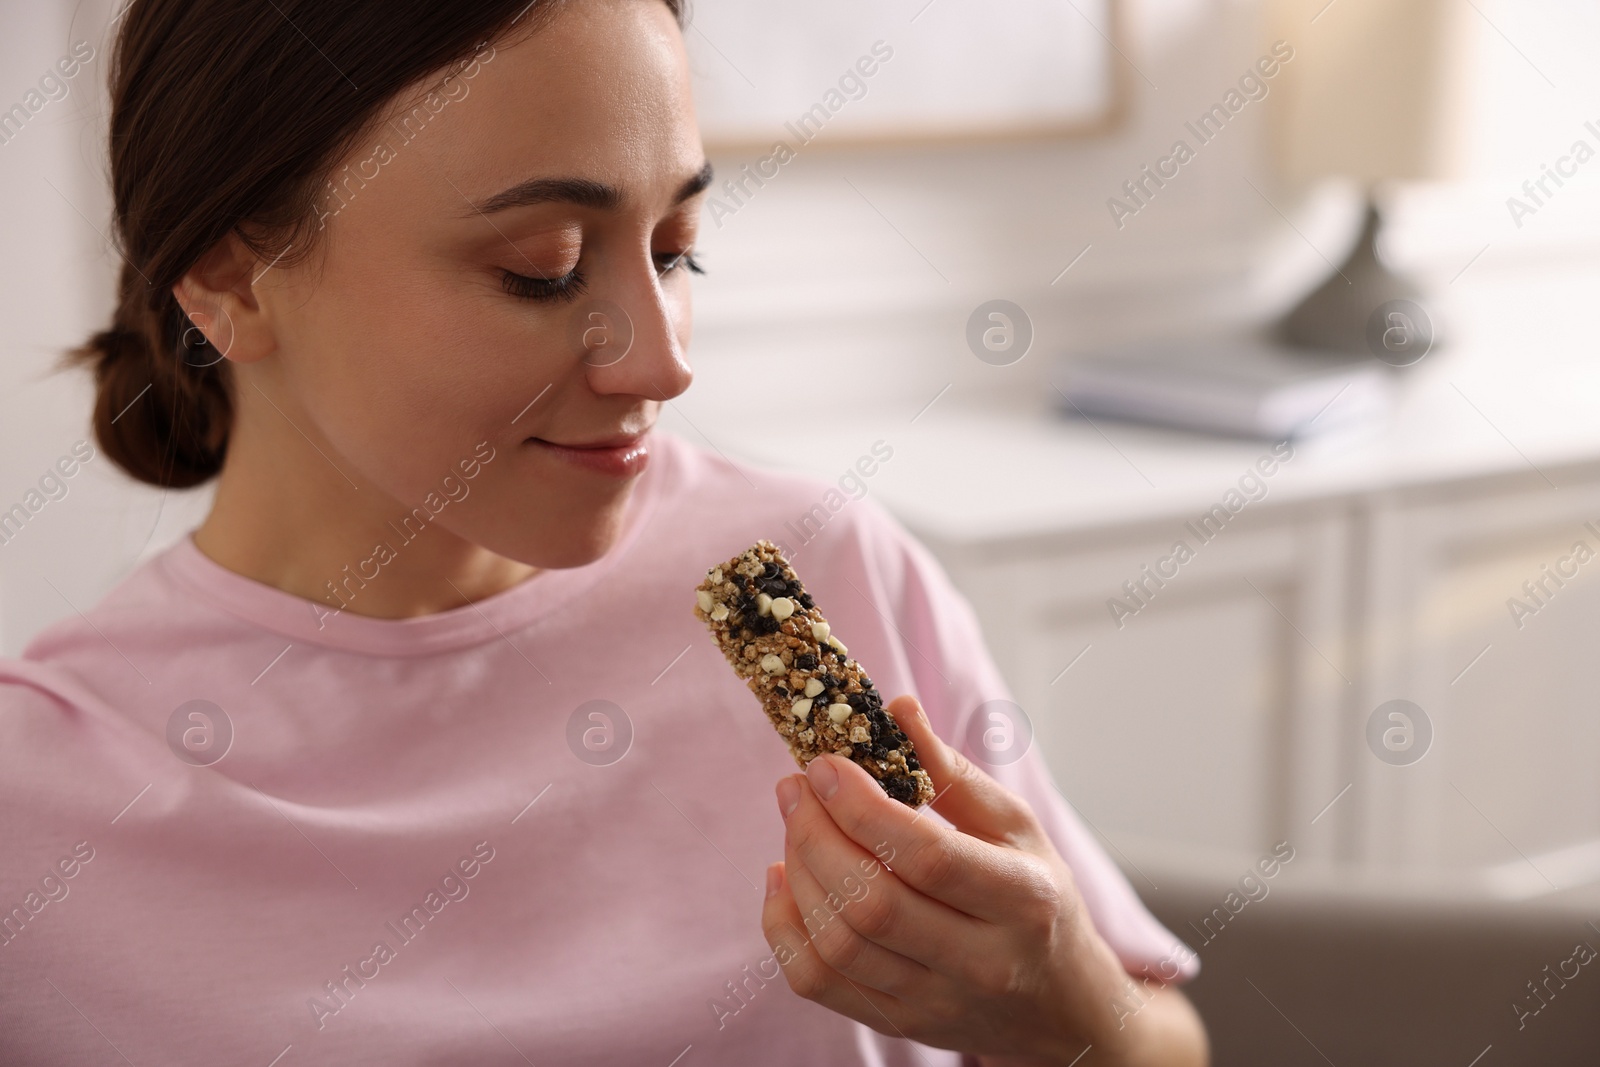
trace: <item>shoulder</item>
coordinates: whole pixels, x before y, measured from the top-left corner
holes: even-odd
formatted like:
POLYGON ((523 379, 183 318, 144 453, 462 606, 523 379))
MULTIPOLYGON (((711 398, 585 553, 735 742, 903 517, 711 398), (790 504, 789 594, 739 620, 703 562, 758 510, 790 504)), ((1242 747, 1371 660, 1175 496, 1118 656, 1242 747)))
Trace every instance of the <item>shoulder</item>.
POLYGON ((88 781, 111 765, 134 765, 165 750, 163 709, 181 704, 183 691, 215 668, 218 651, 236 637, 227 617, 199 602, 164 571, 170 547, 136 565, 93 605, 54 621, 36 633, 17 656, 0 656, 0 796, 11 800, 19 783, 31 781, 34 796, 55 798, 87 788, 88 781))
MULTIPOLYGON (((872 563, 900 566, 902 553, 920 554, 920 547, 900 523, 871 497, 871 482, 879 467, 893 455, 893 446, 881 439, 870 444, 854 462, 841 467, 837 476, 823 477, 732 458, 713 447, 699 445, 671 434, 663 434, 661 443, 665 461, 661 491, 668 521, 728 531, 731 542, 764 537, 778 546, 790 560, 803 555, 819 562, 806 564, 809 568, 850 555, 872 555, 872 563)), ((749 547, 743 542, 727 554, 749 547)))
MULTIPOLYGON (((37 764, 62 756, 67 748, 108 728, 114 731, 129 729, 129 723, 97 689, 65 664, 19 657, 0 657, 0 766, 8 769, 0 778, 9 777, 19 761, 37 764)), ((69 762, 77 756, 66 756, 69 762)))
POLYGON ((18 659, 24 663, 53 664, 82 677, 100 677, 108 664, 116 681, 145 684, 134 665, 144 661, 139 653, 172 646, 175 631, 190 639, 217 631, 220 620, 171 576, 171 560, 186 548, 182 540, 139 561, 86 609, 68 614, 43 627, 28 640, 18 659))
POLYGON ((69 671, 57 665, 12 657, 0 657, 0 809, 10 817, 1 819, 0 840, 15 846, 29 825, 56 822, 75 806, 74 798, 88 795, 101 780, 130 731, 128 723, 69 671))
POLYGON ((936 729, 947 735, 959 730, 974 707, 1008 693, 984 645, 980 625, 967 598, 959 591, 935 556, 871 491, 877 467, 892 456, 892 448, 881 441, 864 450, 861 459, 830 479, 768 469, 676 440, 671 472, 686 471, 665 517, 660 540, 694 556, 682 563, 682 573, 699 574, 765 538, 779 547, 844 641, 873 667, 873 676, 897 689, 917 693, 936 729))
POLYGON ((652 440, 658 460, 661 494, 677 504, 699 507, 720 503, 740 513, 755 508, 787 509, 812 504, 834 487, 831 480, 731 456, 713 444, 699 443, 666 431, 657 431, 652 440))
POLYGON ((0 657, 0 751, 13 750, 13 743, 38 730, 55 728, 72 718, 78 698, 73 680, 66 673, 51 665, 12 657, 0 657))

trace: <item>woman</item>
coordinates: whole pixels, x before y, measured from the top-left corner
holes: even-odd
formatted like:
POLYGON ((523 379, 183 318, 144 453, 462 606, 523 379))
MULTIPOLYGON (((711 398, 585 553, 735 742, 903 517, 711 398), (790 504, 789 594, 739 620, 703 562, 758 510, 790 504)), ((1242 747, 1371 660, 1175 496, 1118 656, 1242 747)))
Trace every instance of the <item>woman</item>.
POLYGON ((941 794, 930 815, 891 801, 854 763, 827 755, 800 775, 691 612, 693 587, 710 567, 811 509, 827 486, 742 465, 651 429, 662 405, 688 388, 689 274, 707 167, 695 128, 676 0, 483 1, 466 5, 369 0, 135 0, 120 20, 112 73, 111 157, 117 228, 126 259, 115 322, 74 356, 96 372, 95 436, 104 455, 139 480, 178 488, 217 479, 214 508, 193 535, 141 566, 87 614, 50 627, 0 670, 0 834, 7 876, 0 974, 0 1059, 7 1063, 324 1064, 1202 1064, 1205 1036, 1173 982, 1194 973, 1193 956, 1154 921, 1059 797, 1036 753, 986 775, 937 736, 960 736, 977 705, 1006 694, 967 606, 924 549, 870 502, 841 511, 798 558, 812 591, 885 693, 941 794))

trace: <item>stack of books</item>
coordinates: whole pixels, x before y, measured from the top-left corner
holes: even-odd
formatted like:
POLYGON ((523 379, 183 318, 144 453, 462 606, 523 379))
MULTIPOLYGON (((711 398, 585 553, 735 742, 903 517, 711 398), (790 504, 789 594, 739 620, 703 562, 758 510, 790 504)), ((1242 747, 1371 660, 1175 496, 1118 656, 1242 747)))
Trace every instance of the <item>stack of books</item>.
POLYGON ((1297 350, 1252 338, 1152 344, 1060 360, 1051 375, 1057 402, 1067 412, 1091 417, 1104 416, 1232 435, 1278 439, 1301 437, 1383 419, 1392 408, 1395 388, 1392 369, 1374 359, 1297 350))

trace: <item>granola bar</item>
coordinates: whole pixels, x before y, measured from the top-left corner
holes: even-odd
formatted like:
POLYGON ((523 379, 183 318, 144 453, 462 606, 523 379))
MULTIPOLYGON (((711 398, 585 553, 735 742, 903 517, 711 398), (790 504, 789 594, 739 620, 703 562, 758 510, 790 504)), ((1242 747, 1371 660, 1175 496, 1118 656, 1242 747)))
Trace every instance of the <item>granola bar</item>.
POLYGON ((865 769, 892 798, 915 808, 930 802, 936 795, 930 777, 920 766, 911 740, 900 730, 871 681, 832 630, 775 544, 762 538, 744 552, 709 571, 696 590, 695 616, 705 623, 730 664, 762 702, 765 712, 801 768, 824 751, 844 755, 865 769))

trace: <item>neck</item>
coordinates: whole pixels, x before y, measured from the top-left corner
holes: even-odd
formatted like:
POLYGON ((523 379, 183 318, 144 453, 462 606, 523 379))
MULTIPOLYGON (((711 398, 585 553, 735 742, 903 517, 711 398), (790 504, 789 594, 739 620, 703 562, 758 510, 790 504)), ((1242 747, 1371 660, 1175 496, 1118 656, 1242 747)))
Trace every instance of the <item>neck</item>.
POLYGON ((366 481, 324 445, 322 456, 292 430, 269 441, 246 418, 236 425, 210 512, 193 537, 203 554, 231 571, 312 602, 322 609, 393 620, 431 614, 475 602, 515 586, 538 572, 538 568, 497 554, 456 535, 439 522, 413 517, 413 504, 401 501, 366 481))

